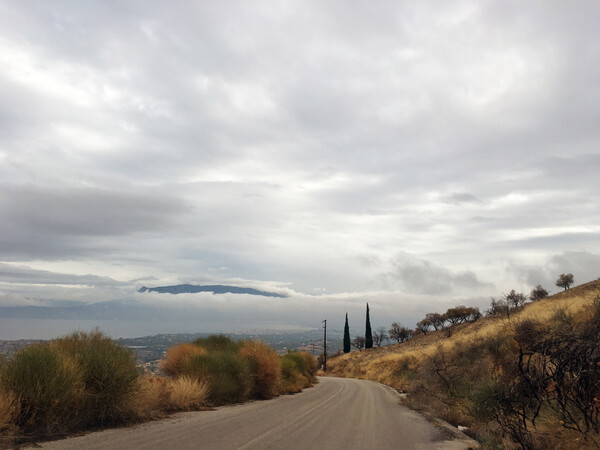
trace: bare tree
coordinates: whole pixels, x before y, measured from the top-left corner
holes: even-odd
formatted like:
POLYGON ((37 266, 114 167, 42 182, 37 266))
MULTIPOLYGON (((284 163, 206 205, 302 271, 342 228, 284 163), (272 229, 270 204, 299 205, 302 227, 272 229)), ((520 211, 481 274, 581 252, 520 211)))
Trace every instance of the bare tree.
POLYGON ((559 287, 561 287, 565 290, 568 290, 570 287, 574 282, 574 278, 573 274, 570 273, 566 274, 562 273, 564 274, 560 274, 559 278, 556 280, 555 285, 559 287))
POLYGON ((491 297, 490 302, 490 308, 486 311, 486 315, 490 316, 493 315, 506 314, 509 318, 510 314, 510 309, 508 305, 505 300, 501 299, 496 299, 495 297, 491 297))
POLYGON ((531 292, 528 298, 532 301, 537 301, 542 299, 548 297, 549 292, 542 287, 542 286, 538 284, 531 292))
POLYGON ((365 346, 365 338, 361 336, 357 336, 351 341, 352 346, 359 350, 362 350, 365 346))
POLYGON ((527 299, 527 297, 522 293, 518 293, 513 289, 507 294, 503 294, 503 298, 509 307, 513 307, 514 308, 523 305, 527 299))
POLYGON ((393 322, 390 329, 388 331, 390 339, 394 339, 399 343, 405 342, 404 341, 412 338, 413 331, 406 327, 402 326, 395 322, 393 322))
POLYGON ((373 340, 375 344, 380 348, 384 340, 388 340, 389 338, 386 332, 386 331, 385 327, 378 327, 373 336, 373 340))

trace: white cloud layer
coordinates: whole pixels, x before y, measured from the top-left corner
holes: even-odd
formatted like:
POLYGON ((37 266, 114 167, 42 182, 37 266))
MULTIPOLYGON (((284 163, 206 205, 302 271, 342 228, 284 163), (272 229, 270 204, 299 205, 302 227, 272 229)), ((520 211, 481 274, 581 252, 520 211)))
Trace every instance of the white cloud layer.
MULTIPOLYGON (((420 296, 414 317, 453 301, 466 303, 514 289, 527 291, 540 282, 549 290, 560 272, 572 272, 581 283, 600 275, 593 267, 600 256, 599 153, 600 3, 440 2, 383 1, 375 6, 359 2, 178 2, 175 6, 156 1, 18 2, 0 4, 0 293, 3 304, 65 300, 86 302, 129 297, 140 285, 234 281, 275 286, 318 297, 331 314, 344 314, 330 295, 345 293, 365 299, 376 291, 390 298, 420 296)), ((281 322, 300 313, 282 307, 281 322)), ((399 302, 398 315, 411 305, 399 302)))

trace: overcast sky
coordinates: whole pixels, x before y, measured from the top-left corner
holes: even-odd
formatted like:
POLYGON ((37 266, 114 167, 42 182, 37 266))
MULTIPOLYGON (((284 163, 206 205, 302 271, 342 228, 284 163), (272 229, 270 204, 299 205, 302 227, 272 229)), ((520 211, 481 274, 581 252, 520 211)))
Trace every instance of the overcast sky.
MULTIPOLYGON (((347 303, 368 301, 400 319, 406 307, 418 315, 463 303, 485 306, 491 296, 513 289, 529 292, 538 282, 551 291, 560 272, 572 272, 579 283, 600 277, 600 1, 387 1, 378 2, 318 1, 279 2, 37 1, 0 2, 0 305, 44 304, 50 301, 96 301, 132 297, 138 287, 180 283, 226 283, 277 290, 324 305, 335 301, 342 320, 347 303)), ((281 311, 281 321, 294 322, 281 311)))

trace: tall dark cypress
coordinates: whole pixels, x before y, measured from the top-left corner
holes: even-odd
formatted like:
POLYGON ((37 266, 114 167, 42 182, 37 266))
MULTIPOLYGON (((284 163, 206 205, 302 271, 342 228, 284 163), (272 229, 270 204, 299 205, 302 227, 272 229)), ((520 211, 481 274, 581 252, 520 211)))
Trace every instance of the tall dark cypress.
POLYGON ((367 302, 366 319, 365 340, 365 349, 368 349, 373 347, 373 341, 371 328, 369 310, 369 306, 367 302))
POLYGON ((349 331, 348 316, 346 312, 346 316, 344 330, 343 345, 343 349, 344 353, 349 353, 351 350, 350 333, 349 331))

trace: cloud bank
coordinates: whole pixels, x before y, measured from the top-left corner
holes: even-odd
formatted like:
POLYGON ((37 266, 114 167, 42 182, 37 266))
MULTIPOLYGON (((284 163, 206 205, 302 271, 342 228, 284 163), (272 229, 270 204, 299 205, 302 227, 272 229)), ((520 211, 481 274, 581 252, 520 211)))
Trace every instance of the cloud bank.
POLYGON ((286 3, 234 1, 216 4, 183 1, 169 7, 158 1, 19 2, 0 5, 0 295, 12 303, 71 301, 85 302, 128 298, 141 284, 212 283, 240 280, 247 284, 286 287, 298 293, 322 297, 322 304, 335 305, 330 295, 349 293, 365 299, 374 292, 421 297, 419 315, 453 301, 467 302, 514 289, 526 291, 540 282, 549 290, 559 272, 571 272, 582 282, 598 276, 592 268, 600 254, 600 188, 596 178, 600 160, 600 93, 596 87, 600 74, 599 3, 571 5, 558 1, 530 4, 439 0, 425 4, 405 1, 383 1, 375 9, 359 3, 286 3))

